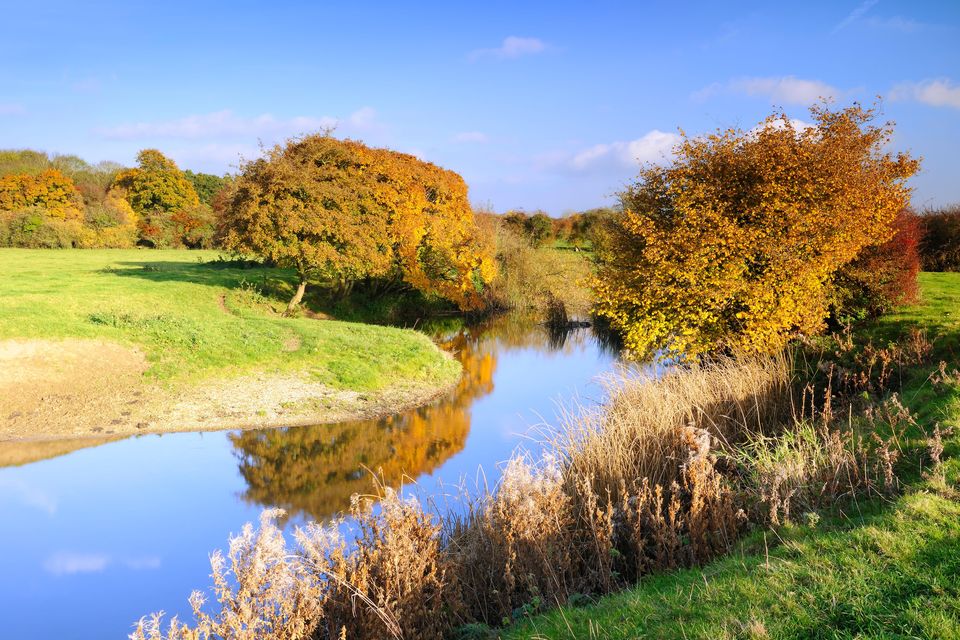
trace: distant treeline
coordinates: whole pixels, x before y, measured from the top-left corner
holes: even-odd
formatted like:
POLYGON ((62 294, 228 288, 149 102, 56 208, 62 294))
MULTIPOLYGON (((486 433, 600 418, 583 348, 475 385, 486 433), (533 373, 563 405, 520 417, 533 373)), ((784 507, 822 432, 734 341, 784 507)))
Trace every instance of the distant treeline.
POLYGON ((522 210, 512 210, 500 215, 488 212, 477 212, 479 218, 489 218, 498 222, 501 226, 526 239, 535 247, 540 247, 549 242, 553 242, 579 249, 591 249, 601 244, 606 222, 619 212, 620 207, 600 207, 566 214, 561 217, 552 217, 542 211, 526 212, 522 210))
POLYGON ((229 181, 229 177, 180 170, 174 162, 156 150, 144 150, 138 156, 138 167, 128 168, 113 162, 89 163, 74 155, 50 155, 34 150, 1 150, 0 155, 0 245, 34 248, 120 248, 133 246, 207 248, 213 246, 215 226, 214 203, 217 195, 229 181))

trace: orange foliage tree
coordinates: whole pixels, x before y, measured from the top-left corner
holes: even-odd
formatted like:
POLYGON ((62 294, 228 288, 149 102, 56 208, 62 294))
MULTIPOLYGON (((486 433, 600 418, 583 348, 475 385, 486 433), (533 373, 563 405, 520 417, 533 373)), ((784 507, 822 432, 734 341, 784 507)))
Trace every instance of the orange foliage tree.
POLYGON ((891 223, 908 202, 910 191, 903 182, 916 172, 919 163, 906 155, 883 152, 892 132, 892 124, 874 125, 878 113, 857 104, 837 111, 824 104, 811 108, 812 127, 799 127, 781 113, 772 115, 751 131, 733 129, 698 138, 683 137, 669 166, 648 166, 641 170, 639 181, 620 195, 624 210, 612 223, 595 286, 598 312, 623 334, 626 346, 639 356, 658 350, 691 356, 714 351, 770 351, 782 347, 792 334, 820 331, 828 314, 831 276, 868 246, 882 244, 893 235, 891 223))
POLYGON ((401 280, 421 291, 446 297, 465 309, 479 305, 481 288, 495 276, 491 251, 481 242, 462 177, 411 156, 384 149, 374 149, 352 140, 339 140, 329 135, 310 135, 270 149, 265 158, 246 163, 223 206, 221 223, 224 246, 238 253, 259 255, 279 265, 296 268, 299 288, 289 304, 291 311, 301 300, 308 280, 319 280, 343 288, 360 279, 401 280))
POLYGON ((71 179, 56 169, 46 169, 35 175, 17 174, 0 177, 0 211, 14 211, 34 207, 43 208, 48 217, 65 220, 81 220, 83 207, 82 197, 71 179))

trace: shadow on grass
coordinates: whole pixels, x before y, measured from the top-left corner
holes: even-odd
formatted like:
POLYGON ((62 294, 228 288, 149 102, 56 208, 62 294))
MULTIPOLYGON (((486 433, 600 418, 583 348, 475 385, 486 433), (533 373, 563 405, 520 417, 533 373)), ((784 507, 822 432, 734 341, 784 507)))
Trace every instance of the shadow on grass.
POLYGON ((157 283, 187 283, 219 288, 236 289, 247 287, 253 287, 263 296, 285 302, 293 295, 295 284, 294 270, 266 267, 257 262, 216 260, 204 262, 142 260, 118 262, 119 267, 108 267, 104 271, 120 277, 135 278, 157 283))

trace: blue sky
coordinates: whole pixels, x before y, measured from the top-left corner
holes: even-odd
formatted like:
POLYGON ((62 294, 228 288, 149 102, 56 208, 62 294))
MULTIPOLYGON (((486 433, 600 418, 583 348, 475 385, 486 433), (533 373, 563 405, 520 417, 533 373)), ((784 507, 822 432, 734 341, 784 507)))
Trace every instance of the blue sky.
POLYGON ((195 2, 52 3, 39 0, 5 6, 0 31, 0 147, 27 147, 131 164, 138 149, 156 146, 185 168, 220 173, 257 154, 259 141, 267 144, 336 123, 336 133, 415 154, 461 173, 470 185, 472 201, 497 208, 542 208, 554 214, 603 204, 636 173, 637 162, 663 159, 680 128, 694 134, 734 125, 750 128, 778 105, 800 120, 819 95, 831 95, 841 104, 882 96, 884 116, 898 122, 894 146, 923 157, 922 173, 913 180, 915 206, 933 206, 960 201, 960 1, 902 2, 882 0, 792 3, 566 2, 403 3, 195 2))

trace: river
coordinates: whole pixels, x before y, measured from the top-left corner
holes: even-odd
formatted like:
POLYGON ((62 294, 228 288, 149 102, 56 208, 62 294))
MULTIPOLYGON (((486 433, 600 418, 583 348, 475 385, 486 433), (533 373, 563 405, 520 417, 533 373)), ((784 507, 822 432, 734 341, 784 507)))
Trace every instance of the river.
POLYGON ((208 553, 226 546, 227 537, 270 505, 287 509, 286 527, 311 519, 324 519, 348 506, 351 494, 372 491, 371 470, 379 471, 388 485, 414 478, 418 493, 430 498, 459 483, 496 482, 502 463, 520 446, 536 451, 537 424, 556 423, 560 405, 596 403, 604 393, 597 377, 614 369, 617 352, 587 328, 552 334, 541 326, 507 317, 475 326, 431 327, 430 334, 464 364, 464 375, 456 389, 433 405, 378 420, 269 430, 147 435, 114 441, 72 441, 25 445, 6 442, 0 456, 0 505, 0 638, 101 640, 126 637, 139 616, 161 610, 190 618, 187 600, 191 590, 210 586, 208 553))

